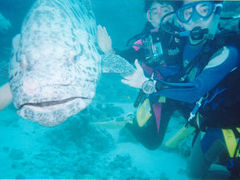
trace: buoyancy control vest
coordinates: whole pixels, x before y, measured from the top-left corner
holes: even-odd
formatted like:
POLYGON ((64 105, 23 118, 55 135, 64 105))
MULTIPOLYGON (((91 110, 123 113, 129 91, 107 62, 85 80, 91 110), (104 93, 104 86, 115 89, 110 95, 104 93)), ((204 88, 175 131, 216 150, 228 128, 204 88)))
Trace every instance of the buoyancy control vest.
MULTIPOLYGON (((205 101, 200 109, 200 112, 202 116, 201 125, 202 127, 206 127, 227 128, 240 127, 240 67, 237 67, 231 72, 213 89, 209 92, 205 101)), ((216 37, 217 41, 216 42, 217 46, 232 45, 238 48, 240 52, 240 32, 232 31, 223 31, 220 35, 216 37)))
MULTIPOLYGON (((204 99, 203 100, 200 107, 197 108, 201 115, 198 124, 199 128, 203 130, 207 127, 229 128, 234 127, 240 127, 240 72, 240 68, 238 67, 230 73, 214 88, 208 92, 205 96, 200 99, 204 99)), ((182 70, 177 77, 177 81, 183 81, 190 74, 192 70, 197 64, 201 71, 203 70, 214 55, 214 54, 227 45, 231 45, 237 47, 240 52, 240 32, 232 31, 223 31, 216 35, 214 40, 209 40, 203 47, 200 53, 184 68, 182 70)), ((195 124, 194 119, 192 119, 192 123, 195 124)))
POLYGON ((202 126, 205 127, 230 128, 236 127, 240 127, 240 69, 239 67, 233 71, 222 80, 217 86, 217 87, 210 91, 208 97, 209 97, 206 101, 205 99, 205 104, 201 107, 200 112, 203 115, 202 126), (208 102, 210 99, 214 99, 212 101, 208 102))
POLYGON ((134 36, 128 40, 127 45, 127 46, 131 46, 134 49, 139 53, 141 57, 140 60, 150 67, 154 67, 159 65, 160 64, 164 64, 168 66, 171 65, 180 65, 180 59, 183 46, 183 40, 178 39, 171 35, 164 32, 159 29, 153 29, 153 26, 149 23, 147 23, 142 33, 139 34, 134 36))

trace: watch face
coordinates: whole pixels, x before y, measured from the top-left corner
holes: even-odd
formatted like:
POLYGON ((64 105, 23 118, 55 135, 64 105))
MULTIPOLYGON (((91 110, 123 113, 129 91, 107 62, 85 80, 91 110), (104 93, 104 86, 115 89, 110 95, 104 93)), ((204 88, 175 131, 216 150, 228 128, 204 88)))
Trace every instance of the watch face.
POLYGON ((155 86, 154 81, 150 80, 148 80, 144 82, 142 86, 142 89, 145 94, 152 94, 155 90, 155 86))

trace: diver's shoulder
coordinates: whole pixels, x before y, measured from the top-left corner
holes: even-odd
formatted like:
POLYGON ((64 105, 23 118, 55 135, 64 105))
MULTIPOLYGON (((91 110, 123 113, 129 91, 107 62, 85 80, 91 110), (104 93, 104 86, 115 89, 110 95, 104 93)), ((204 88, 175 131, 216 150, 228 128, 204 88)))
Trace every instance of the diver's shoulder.
POLYGON ((230 45, 226 45, 220 49, 215 53, 213 55, 211 58, 211 59, 205 68, 205 69, 212 68, 219 66, 227 62, 235 64, 236 61, 238 61, 238 66, 240 62, 239 57, 239 50, 236 46, 230 45))

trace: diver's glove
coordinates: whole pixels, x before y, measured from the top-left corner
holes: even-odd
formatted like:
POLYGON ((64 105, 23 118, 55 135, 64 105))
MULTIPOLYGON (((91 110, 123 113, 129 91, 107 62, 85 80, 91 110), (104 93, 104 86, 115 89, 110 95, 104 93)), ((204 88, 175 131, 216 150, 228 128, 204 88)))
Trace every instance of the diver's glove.
POLYGON ((132 74, 128 76, 124 76, 124 79, 120 80, 123 81, 121 82, 135 88, 139 88, 140 90, 138 95, 135 101, 134 106, 134 107, 138 107, 138 106, 143 99, 148 95, 152 94, 152 93, 156 92, 156 87, 155 89, 156 82, 157 81, 153 80, 153 75, 150 80, 146 77, 145 76, 142 68, 139 64, 137 58, 134 63, 136 68, 135 72, 132 74))
POLYGON ((135 72, 133 74, 126 76, 123 77, 125 78, 121 80, 121 82, 128 85, 132 87, 141 89, 145 81, 146 81, 150 80, 146 77, 145 76, 142 68, 139 64, 137 58, 134 63, 136 68, 135 72))
POLYGON ((98 44, 101 50, 106 54, 114 54, 114 50, 112 48, 112 42, 111 38, 108 34, 106 28, 101 26, 102 25, 98 25, 97 30, 97 38, 98 44))

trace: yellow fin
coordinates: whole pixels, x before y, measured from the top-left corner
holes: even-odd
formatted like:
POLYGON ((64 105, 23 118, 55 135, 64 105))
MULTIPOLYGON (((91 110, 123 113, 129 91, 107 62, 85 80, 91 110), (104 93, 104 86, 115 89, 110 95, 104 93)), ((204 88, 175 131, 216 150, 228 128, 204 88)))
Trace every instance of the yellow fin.
MULTIPOLYGON (((233 131, 231 130, 233 129, 222 129, 223 134, 227 148, 229 155, 232 158, 234 158, 234 154, 237 147, 237 143, 235 135, 233 131)), ((236 156, 238 156, 238 152, 239 154, 238 150, 236 156)))
POLYGON ((162 103, 166 103, 166 97, 162 96, 160 96, 158 102, 162 103))
POLYGON ((195 131, 195 128, 191 126, 189 127, 185 127, 185 126, 183 127, 171 138, 165 143, 165 146, 168 148, 175 148, 179 145, 180 141, 184 139, 190 135, 195 131))
POLYGON ((137 120, 139 127, 145 126, 144 125, 149 119, 152 116, 151 111, 151 105, 149 99, 147 98, 139 107, 137 110, 137 120))

